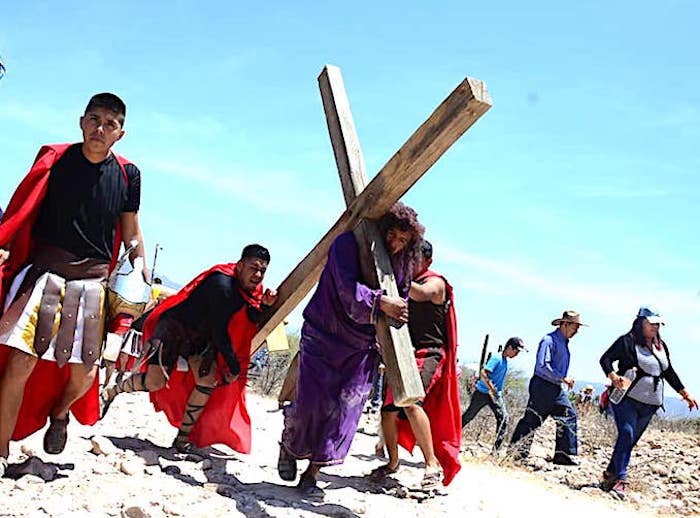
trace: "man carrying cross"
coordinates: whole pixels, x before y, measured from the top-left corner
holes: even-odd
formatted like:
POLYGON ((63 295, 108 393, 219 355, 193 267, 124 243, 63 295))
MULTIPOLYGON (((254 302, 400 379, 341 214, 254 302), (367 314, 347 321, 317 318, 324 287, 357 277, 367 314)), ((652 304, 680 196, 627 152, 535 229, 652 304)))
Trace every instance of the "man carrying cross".
POLYGON ((408 322, 408 306, 405 298, 408 294, 415 262, 419 257, 424 228, 418 221, 416 212, 398 201, 379 221, 379 230, 390 256, 402 298, 383 295, 381 290, 369 288, 362 279, 358 244, 352 232, 342 233, 332 244, 316 292, 305 309, 300 346, 299 377, 296 398, 285 410, 285 421, 277 470, 282 480, 293 481, 297 474, 297 459, 310 459, 309 467, 301 477, 298 486, 304 494, 320 493, 316 480, 321 467, 342 463, 349 449, 371 385, 378 358, 375 324, 380 311, 399 322, 408 322))

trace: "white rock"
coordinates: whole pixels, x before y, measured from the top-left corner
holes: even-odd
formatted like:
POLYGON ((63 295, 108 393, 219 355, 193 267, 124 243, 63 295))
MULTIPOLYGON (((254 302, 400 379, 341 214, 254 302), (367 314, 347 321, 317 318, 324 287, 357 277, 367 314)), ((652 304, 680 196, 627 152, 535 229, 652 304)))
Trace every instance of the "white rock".
POLYGON ((91 440, 92 447, 91 451, 97 455, 110 455, 115 453, 119 450, 112 442, 104 437, 100 436, 94 436, 91 440))
POLYGON ((22 444, 20 448, 20 451, 28 457, 31 457, 36 455, 36 451, 30 446, 26 444, 22 444))
POLYGON ((143 473, 144 469, 143 463, 138 461, 135 459, 127 459, 122 461, 120 465, 120 471, 125 474, 132 476, 143 473))
POLYGON ((45 483, 43 479, 37 476, 33 475, 26 475, 18 479, 15 484, 14 488, 21 490, 26 490, 33 487, 36 488, 38 487, 36 486, 43 487, 44 483, 45 483))

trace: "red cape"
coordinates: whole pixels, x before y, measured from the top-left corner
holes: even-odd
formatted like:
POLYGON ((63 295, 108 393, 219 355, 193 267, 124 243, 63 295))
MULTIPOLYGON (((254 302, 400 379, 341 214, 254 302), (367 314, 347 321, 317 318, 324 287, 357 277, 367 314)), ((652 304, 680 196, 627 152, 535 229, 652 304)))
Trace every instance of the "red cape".
MULTIPOLYGON (((9 248, 10 259, 0 267, 0 304, 4 304, 4 300, 13 278, 27 263, 33 243, 32 231, 48 186, 49 173, 52 167, 72 144, 44 145, 40 150, 31 169, 17 188, 10 201, 0 224, 0 248, 9 248)), ((69 364, 59 369, 55 361, 39 360, 27 382, 17 423, 11 439, 19 440, 30 435, 44 426, 52 408, 59 400, 67 384, 69 377, 69 364)), ((89 425, 96 423, 99 417, 98 382, 97 378, 86 394, 72 405, 70 409, 77 420, 82 424, 89 425)), ((115 265, 121 243, 121 234, 120 225, 118 220, 115 236, 114 249, 110 271, 115 265)), ((4 372, 10 347, 0 344, 0 379, 4 372)), ((115 154, 127 181, 124 165, 130 163, 125 159, 115 154)))
MULTIPOLYGON (((457 328, 452 286, 440 275, 430 270, 421 275, 418 279, 437 276, 443 278, 447 289, 449 304, 446 319, 446 329, 447 335, 446 354, 442 370, 442 376, 435 381, 431 389, 424 400, 423 407, 430 421, 433 444, 436 456, 444 471, 444 486, 448 485, 461 468, 459 457, 462 431, 461 422, 461 411, 456 370, 457 364, 456 350, 457 346, 457 328)), ((399 444, 407 450, 412 453, 416 441, 408 421, 401 419, 399 423, 399 444)))
MULTIPOLYGON (((241 369, 240 374, 234 382, 228 385, 220 385, 215 388, 203 411, 189 435, 189 441, 199 448, 216 444, 224 444, 241 453, 249 453, 251 448, 251 424, 245 401, 245 389, 250 358, 251 341, 257 330, 257 325, 248 319, 246 305, 231 317, 228 326, 228 333, 241 369)), ((172 425, 179 428, 186 408, 188 398, 195 384, 191 370, 184 372, 173 369, 166 387, 149 395, 156 411, 163 411, 172 425)), ((187 299, 194 289, 210 274, 218 272, 235 278, 235 263, 217 265, 202 273, 177 293, 158 305, 144 323, 143 334, 144 344, 150 339, 162 314, 187 299)), ((259 285, 252 297, 241 289, 240 292, 248 303, 258 308, 263 286, 259 285)), ((228 368, 220 354, 217 356, 218 376, 228 368)))

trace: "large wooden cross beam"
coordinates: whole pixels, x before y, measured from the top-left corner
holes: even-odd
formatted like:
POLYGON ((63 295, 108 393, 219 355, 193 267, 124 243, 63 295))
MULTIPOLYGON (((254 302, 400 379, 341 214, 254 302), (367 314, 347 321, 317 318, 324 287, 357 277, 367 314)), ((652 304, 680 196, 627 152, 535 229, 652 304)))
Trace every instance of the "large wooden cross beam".
MULTIPOLYGON (((364 170, 359 144, 355 145, 343 139, 334 139, 332 126, 343 127, 329 119, 329 125, 348 208, 314 248, 287 277, 278 288, 279 296, 277 304, 268 311, 257 335, 253 338, 252 351, 258 350, 266 337, 294 308, 306 295, 317 281, 325 263, 330 245, 338 235, 357 226, 361 219, 376 220, 407 192, 414 183, 435 163, 444 152, 490 108, 492 103, 485 84, 478 79, 466 78, 438 107, 379 172, 363 190, 361 181, 352 182, 353 166, 344 168, 350 175, 343 174, 342 160, 362 165, 360 171, 364 170), (338 149, 346 147, 346 158, 339 161, 338 149)), ((333 76, 335 67, 326 67, 319 78, 323 97, 324 77, 333 76)), ((349 114, 349 106, 336 112, 349 114)), ((354 129, 350 118, 350 126, 354 129)))
MULTIPOLYGON (((367 178, 364 161, 340 71, 337 67, 326 66, 319 77, 319 83, 325 114, 346 204, 350 206, 367 185, 367 178)), ((385 315, 381 312, 376 326, 377 339, 380 344, 395 405, 407 406, 421 399, 425 395, 415 360, 407 326, 390 326, 385 315)), ((373 288, 381 288, 388 296, 400 297, 390 259, 375 221, 364 219, 353 231, 360 250, 360 260, 363 277, 366 284, 373 288)))

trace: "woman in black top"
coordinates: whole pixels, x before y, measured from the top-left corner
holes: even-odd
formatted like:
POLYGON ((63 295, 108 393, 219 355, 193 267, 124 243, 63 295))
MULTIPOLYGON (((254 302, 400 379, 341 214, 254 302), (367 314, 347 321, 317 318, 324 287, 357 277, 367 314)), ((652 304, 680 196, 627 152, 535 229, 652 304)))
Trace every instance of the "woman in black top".
POLYGON ((630 332, 618 338, 600 359, 601 368, 612 382, 613 387, 627 390, 622 399, 616 404, 611 402, 618 433, 611 460, 603 476, 602 489, 613 493, 620 498, 625 498, 627 467, 631 457, 631 452, 656 412, 663 403, 664 379, 686 402, 690 410, 698 408, 698 404, 683 385, 672 366, 667 345, 660 337, 659 328, 663 323, 659 314, 649 307, 640 307, 630 332), (617 361, 617 373, 612 365, 617 361))

